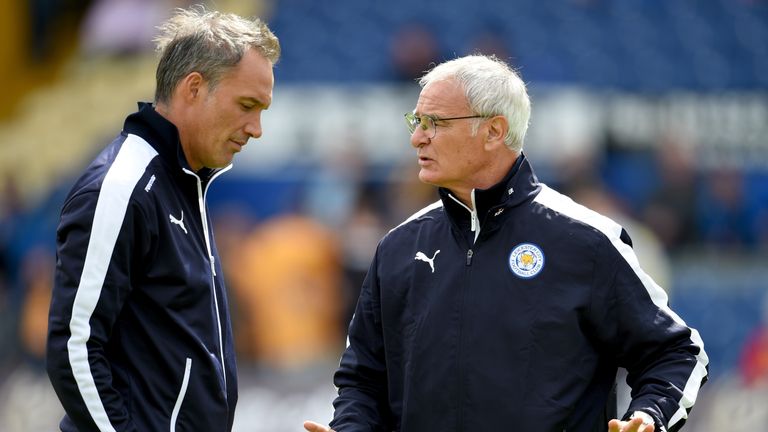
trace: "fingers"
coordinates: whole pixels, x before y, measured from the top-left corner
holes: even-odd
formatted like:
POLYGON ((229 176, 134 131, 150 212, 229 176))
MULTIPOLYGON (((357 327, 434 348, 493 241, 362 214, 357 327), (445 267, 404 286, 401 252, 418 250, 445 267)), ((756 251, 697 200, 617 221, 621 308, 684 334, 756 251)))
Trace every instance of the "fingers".
POLYGON ((626 422, 620 421, 615 419, 609 421, 608 426, 609 427, 608 432, 654 432, 655 430, 654 425, 643 425, 642 418, 636 418, 626 422))
POLYGON ((334 432, 333 430, 328 427, 312 421, 305 421, 303 424, 305 430, 309 431, 310 432, 334 432))
POLYGON ((610 420, 608 424, 608 432, 620 432, 621 423, 619 420, 613 419, 615 420, 610 420))

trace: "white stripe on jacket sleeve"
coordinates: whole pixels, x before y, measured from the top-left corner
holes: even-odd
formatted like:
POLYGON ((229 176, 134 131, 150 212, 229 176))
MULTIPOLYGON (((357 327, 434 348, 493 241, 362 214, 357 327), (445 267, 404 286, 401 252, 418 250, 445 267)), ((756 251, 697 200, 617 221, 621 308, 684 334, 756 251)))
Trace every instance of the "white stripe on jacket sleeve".
MULTIPOLYGON (((569 197, 565 196, 542 184, 542 190, 534 200, 558 212, 594 227, 604 233, 638 276, 653 302, 661 310, 670 316, 678 324, 688 327, 684 321, 673 311, 668 307, 668 297, 665 291, 648 275, 643 271, 632 248, 621 240, 622 227, 611 219, 572 201, 569 197)), ((689 328, 691 332, 691 340, 700 350, 696 357, 697 362, 683 390, 683 395, 678 404, 678 409, 669 420, 669 426, 673 426, 680 421, 687 418, 687 412, 694 404, 700 388, 702 380, 707 374, 708 357, 705 351, 703 341, 695 328, 689 328)))
POLYGON ((101 294, 103 284, 117 238, 122 226, 129 200, 135 186, 145 172, 147 166, 157 153, 146 141, 134 135, 128 135, 104 179, 97 202, 83 269, 74 302, 70 324, 71 336, 67 343, 69 359, 74 377, 82 397, 90 414, 100 431, 115 432, 99 395, 92 373, 88 357, 87 343, 91 335, 90 320, 101 294))

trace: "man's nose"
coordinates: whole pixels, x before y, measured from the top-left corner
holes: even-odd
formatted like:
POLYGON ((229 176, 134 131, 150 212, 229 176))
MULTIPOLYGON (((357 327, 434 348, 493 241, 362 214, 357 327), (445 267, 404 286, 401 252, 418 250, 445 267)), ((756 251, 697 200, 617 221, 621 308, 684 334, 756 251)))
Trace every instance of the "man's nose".
POLYGON ((245 126, 244 131, 247 135, 255 139, 260 138, 263 132, 261 125, 260 118, 258 117, 248 121, 245 126))
POLYGON ((426 131, 420 127, 416 127, 414 131, 411 133, 410 140, 412 147, 417 148, 429 143, 430 139, 427 135, 426 131))

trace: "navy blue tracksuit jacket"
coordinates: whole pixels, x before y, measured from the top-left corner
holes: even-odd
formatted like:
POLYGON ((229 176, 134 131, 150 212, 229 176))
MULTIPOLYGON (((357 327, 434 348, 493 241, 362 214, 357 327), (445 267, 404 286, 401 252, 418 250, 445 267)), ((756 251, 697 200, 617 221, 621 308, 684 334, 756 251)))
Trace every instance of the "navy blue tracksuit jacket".
POLYGON ((626 417, 637 409, 653 416, 657 431, 676 430, 683 424, 707 375, 708 362, 700 336, 669 309, 665 292, 640 268, 626 232, 613 221, 578 204, 539 182, 523 155, 504 181, 487 190, 472 192, 475 213, 441 188, 441 200, 417 213, 382 238, 367 276, 349 330, 348 344, 333 380, 338 389, 332 426, 336 431, 443 431, 590 432, 608 429, 604 411, 619 366, 627 368, 633 398, 626 417))
POLYGON ((57 233, 57 261, 49 324, 47 369, 54 388, 67 413, 60 425, 63 432, 112 431, 176 431, 205 432, 230 431, 237 398, 236 368, 225 288, 205 202, 208 185, 222 170, 191 171, 182 152, 175 126, 156 113, 150 104, 141 104, 139 112, 127 117, 123 132, 97 156, 73 187, 64 204, 57 233))

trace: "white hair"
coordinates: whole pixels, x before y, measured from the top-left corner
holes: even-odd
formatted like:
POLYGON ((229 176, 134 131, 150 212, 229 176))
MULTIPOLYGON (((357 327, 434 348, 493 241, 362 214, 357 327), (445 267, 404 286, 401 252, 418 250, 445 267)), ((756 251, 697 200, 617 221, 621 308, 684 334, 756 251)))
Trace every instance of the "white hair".
MULTIPOLYGON (((531 105, 525 84, 517 73, 508 65, 494 56, 478 55, 469 55, 439 64, 419 79, 419 85, 424 87, 433 82, 454 79, 463 88, 470 108, 474 113, 488 117, 498 115, 504 116, 508 120, 509 128, 507 134, 504 138, 505 143, 512 151, 521 152, 530 119, 531 105)), ((473 133, 476 133, 479 121, 473 124, 473 133)))

